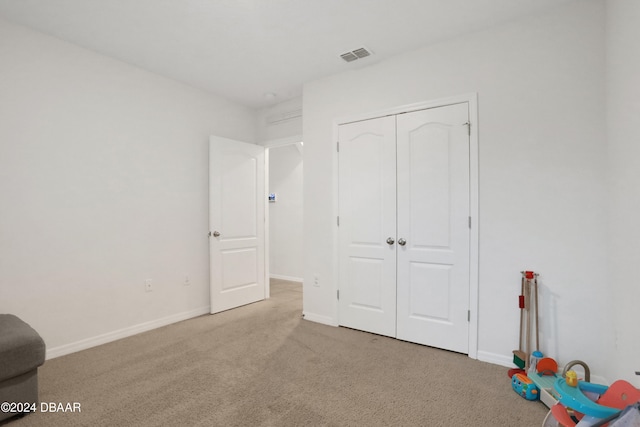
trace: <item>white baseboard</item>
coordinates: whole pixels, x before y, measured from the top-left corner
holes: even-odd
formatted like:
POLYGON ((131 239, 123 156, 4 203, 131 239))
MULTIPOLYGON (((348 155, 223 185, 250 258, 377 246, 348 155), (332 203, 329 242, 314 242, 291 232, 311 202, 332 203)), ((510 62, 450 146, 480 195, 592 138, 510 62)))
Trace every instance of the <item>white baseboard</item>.
POLYGON ((303 312, 303 315, 304 319, 314 322, 336 327, 339 326, 334 320, 334 319, 328 316, 320 315, 312 313, 307 312, 303 312))
POLYGON ((270 278, 274 279, 285 280, 290 281, 303 283, 303 278, 294 277, 290 276, 273 274, 270 274, 270 278))
POLYGON ((143 323, 82 340, 72 343, 56 347, 46 350, 46 360, 66 355, 131 336, 164 326, 210 313, 210 307, 206 306, 186 312, 180 313, 151 321, 143 323))
POLYGON ((515 368, 517 366, 513 362, 513 355, 507 356, 504 355, 478 350, 477 355, 477 359, 481 361, 498 365, 511 368, 515 368))

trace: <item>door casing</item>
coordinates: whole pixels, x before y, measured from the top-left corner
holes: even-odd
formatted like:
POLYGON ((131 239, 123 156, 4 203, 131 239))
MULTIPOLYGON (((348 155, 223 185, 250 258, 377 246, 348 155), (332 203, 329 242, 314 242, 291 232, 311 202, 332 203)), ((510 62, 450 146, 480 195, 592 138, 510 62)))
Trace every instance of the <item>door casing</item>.
MULTIPOLYGON (((270 173, 270 150, 283 147, 300 144, 303 142, 303 135, 295 135, 290 137, 268 140, 263 143, 265 150, 265 197, 268 196, 270 185, 269 179, 270 173)), ((270 266, 270 238, 270 215, 268 203, 265 209, 265 261, 266 281, 267 285, 265 291, 267 300, 270 296, 270 286, 269 282, 271 277, 270 266)))

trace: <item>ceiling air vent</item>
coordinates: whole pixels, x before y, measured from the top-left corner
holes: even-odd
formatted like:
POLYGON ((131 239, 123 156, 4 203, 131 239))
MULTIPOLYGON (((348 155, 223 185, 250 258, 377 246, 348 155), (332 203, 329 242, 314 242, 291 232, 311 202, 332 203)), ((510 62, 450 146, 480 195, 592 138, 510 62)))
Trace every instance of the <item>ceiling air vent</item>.
POLYGON ((358 57, 359 59, 362 58, 369 56, 370 56, 371 53, 365 48, 361 48, 354 50, 352 53, 358 57))
POLYGON ((341 58, 347 62, 351 62, 357 60, 358 58, 355 54, 351 52, 346 52, 348 53, 340 54, 341 58))
POLYGON ((362 47, 349 52, 344 53, 340 55, 341 58, 347 62, 351 62, 361 58, 364 58, 371 55, 370 51, 363 47, 362 47))

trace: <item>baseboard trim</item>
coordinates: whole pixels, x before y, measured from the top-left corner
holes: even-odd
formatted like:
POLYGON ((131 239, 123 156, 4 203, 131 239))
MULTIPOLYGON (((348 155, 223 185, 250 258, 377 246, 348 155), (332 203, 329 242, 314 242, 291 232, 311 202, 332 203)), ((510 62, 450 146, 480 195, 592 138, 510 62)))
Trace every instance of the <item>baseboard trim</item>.
POLYGON ((210 314, 210 307, 206 306, 186 312, 180 313, 151 321, 146 322, 103 334, 46 350, 46 360, 52 359, 104 344, 141 333, 206 314, 210 314))
POLYGON ((479 350, 477 353, 477 359, 481 361, 498 365, 511 368, 515 368, 516 367, 513 362, 513 356, 507 356, 500 354, 493 353, 479 350))
POLYGON ((303 283, 303 278, 296 277, 283 275, 271 274, 270 273, 270 278, 274 279, 285 280, 290 281, 303 283))
POLYGON ((303 312, 303 315, 304 319, 314 322, 336 327, 338 326, 337 322, 334 321, 334 319, 328 316, 320 315, 312 313, 307 312, 303 312))

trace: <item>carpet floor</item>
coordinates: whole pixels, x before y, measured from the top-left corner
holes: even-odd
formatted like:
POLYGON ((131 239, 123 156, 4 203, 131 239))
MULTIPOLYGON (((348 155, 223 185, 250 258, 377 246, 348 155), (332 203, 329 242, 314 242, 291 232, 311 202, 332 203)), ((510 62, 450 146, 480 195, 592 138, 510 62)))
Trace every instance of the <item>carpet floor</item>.
POLYGON ((302 289, 299 283, 272 280, 271 299, 214 315, 206 315, 48 361, 39 370, 41 402, 80 404, 80 412, 38 412, 7 422, 8 426, 399 426, 501 426, 538 427, 549 410, 541 403, 526 401, 512 391, 506 368, 473 360, 463 355, 345 328, 337 328, 307 321, 302 318, 302 289))

